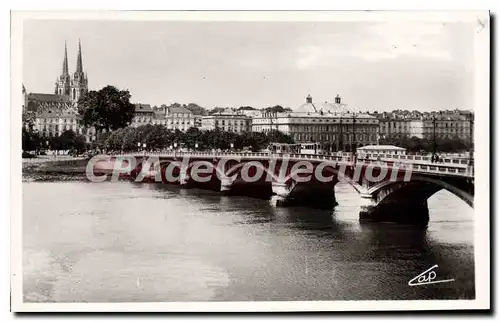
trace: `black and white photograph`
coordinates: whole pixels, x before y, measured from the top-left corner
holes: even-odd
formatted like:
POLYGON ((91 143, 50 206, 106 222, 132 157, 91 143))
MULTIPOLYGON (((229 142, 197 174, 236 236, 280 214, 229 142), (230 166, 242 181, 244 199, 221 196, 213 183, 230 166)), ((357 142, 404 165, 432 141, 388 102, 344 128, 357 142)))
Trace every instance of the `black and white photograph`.
POLYGON ((488 309, 490 305, 489 66, 490 17, 488 12, 357 12, 313 11, 237 12, 13 11, 11 25, 11 199, 12 310, 20 312, 57 311, 324 311, 459 310, 488 309))

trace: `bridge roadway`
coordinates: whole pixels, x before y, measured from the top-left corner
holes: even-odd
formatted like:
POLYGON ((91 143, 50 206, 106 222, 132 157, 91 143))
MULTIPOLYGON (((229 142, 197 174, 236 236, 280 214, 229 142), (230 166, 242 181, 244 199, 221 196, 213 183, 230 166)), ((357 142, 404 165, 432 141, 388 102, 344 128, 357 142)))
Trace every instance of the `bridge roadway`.
MULTIPOLYGON (((240 168, 235 172, 242 172, 243 164, 261 160, 265 172, 272 172, 272 182, 242 182, 240 173, 237 180, 229 177, 236 173, 227 166, 218 182, 221 192, 229 192, 238 184, 248 185, 252 190, 272 189, 273 199, 278 206, 292 205, 299 200, 309 200, 312 204, 317 205, 324 201, 328 208, 337 204, 334 192, 334 186, 340 177, 339 168, 347 169, 347 175, 343 176, 361 196, 360 220, 369 221, 389 221, 416 224, 427 224, 429 218, 427 199, 441 189, 447 189, 473 208, 474 200, 474 169, 467 158, 443 158, 443 162, 431 163, 429 157, 408 155, 381 155, 359 154, 354 158, 351 154, 339 153, 330 155, 280 154, 244 152, 240 153, 232 152, 144 152, 125 153, 114 156, 133 157, 141 167, 144 161, 153 157, 169 164, 177 162, 182 159, 201 160, 215 164, 217 160, 228 159, 237 159, 238 166, 230 165, 233 169, 240 168), (295 171, 294 165, 308 160, 315 169, 323 162, 334 168, 330 173, 334 179, 327 183, 311 180, 306 183, 290 175, 291 171, 295 171), (368 170, 371 174, 374 168, 396 170, 396 178, 387 174, 382 180, 374 181, 367 174, 368 170), (283 168, 286 159, 286 178, 279 177, 273 167, 271 171, 271 162, 278 161, 283 168)), ((181 170, 179 184, 186 184, 192 179, 181 170)))

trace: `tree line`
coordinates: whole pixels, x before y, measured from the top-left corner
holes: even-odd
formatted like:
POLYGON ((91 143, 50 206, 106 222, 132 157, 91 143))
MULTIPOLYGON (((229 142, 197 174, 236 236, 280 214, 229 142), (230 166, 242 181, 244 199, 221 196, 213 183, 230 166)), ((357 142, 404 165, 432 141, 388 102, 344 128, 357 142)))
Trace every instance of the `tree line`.
POLYGON ((23 152, 35 152, 35 154, 39 154, 40 152, 48 149, 57 151, 66 150, 77 153, 81 153, 88 149, 89 147, 85 140, 84 136, 78 134, 71 130, 67 130, 61 133, 61 135, 52 137, 42 137, 38 132, 26 130, 23 126, 22 135, 22 148, 23 152))
POLYGON ((257 151, 266 148, 270 142, 289 143, 294 143, 291 137, 279 131, 272 131, 267 133, 255 132, 248 132, 238 133, 222 131, 218 129, 212 130, 202 131, 197 128, 193 127, 184 132, 177 129, 172 131, 163 125, 152 125, 148 124, 136 128, 130 127, 119 129, 115 131, 102 133, 98 134, 96 142, 96 148, 107 151, 135 151, 140 150, 157 151, 172 148, 184 148, 194 150, 207 150, 218 149, 225 150, 232 149, 239 150, 247 148, 253 151, 257 151))
MULTIPOLYGON (((129 91, 121 90, 109 85, 97 91, 90 91, 80 98, 78 105, 78 112, 81 117, 80 124, 86 128, 94 127, 98 133, 97 140, 92 147, 110 150, 132 151, 139 149, 137 143, 146 144, 146 149, 151 150, 165 149, 176 144, 191 149, 197 148, 201 150, 216 149, 221 149, 225 150, 230 148, 239 149, 248 147, 255 151, 265 148, 271 142, 294 143, 291 137, 275 130, 266 133, 254 132, 237 133, 225 132, 219 130, 201 131, 197 128, 191 128, 184 133, 178 130, 172 131, 161 125, 146 125, 134 128, 128 126, 134 117, 135 107, 130 101, 131 96, 129 91)), ((41 138, 38 133, 30 130, 25 130, 26 127, 33 129, 33 120, 23 119, 22 147, 24 152, 47 148, 58 150, 74 150, 81 152, 87 148, 84 137, 70 130, 66 131, 57 137, 47 138, 41 138)), ((470 149, 470 143, 462 141, 458 138, 446 139, 437 139, 435 146, 433 140, 402 136, 391 138, 381 139, 379 144, 389 144, 406 148, 410 152, 432 152, 436 147, 436 151, 449 152, 456 152, 470 149)), ((283 112, 290 109, 277 105, 264 110, 272 112, 283 112)), ((203 108, 194 104, 190 104, 185 107, 193 109, 199 113, 203 112, 203 108)), ((251 106, 243 106, 239 110, 253 110, 251 106)))

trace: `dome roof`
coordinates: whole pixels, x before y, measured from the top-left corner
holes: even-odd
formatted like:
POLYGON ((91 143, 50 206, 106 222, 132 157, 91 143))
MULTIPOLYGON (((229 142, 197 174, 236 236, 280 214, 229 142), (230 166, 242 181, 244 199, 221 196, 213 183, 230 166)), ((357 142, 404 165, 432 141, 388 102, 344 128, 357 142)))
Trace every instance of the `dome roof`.
POLYGON ((330 103, 326 102, 322 104, 321 108, 325 114, 326 113, 330 112, 332 113, 337 112, 343 109, 341 107, 339 104, 330 103))
POLYGON ((307 103, 303 104, 297 108, 296 112, 305 113, 313 113, 317 112, 317 110, 314 104, 310 103, 307 103))
POLYGON ((312 102, 312 98, 309 94, 306 99, 306 103, 303 104, 296 109, 296 112, 301 113, 314 113, 318 112, 318 110, 314 104, 312 102))
POLYGON ((345 104, 343 104, 324 102, 321 106, 319 110, 326 114, 326 113, 331 114, 335 114, 342 113, 342 114, 346 113, 348 114, 352 112, 347 108, 345 104))

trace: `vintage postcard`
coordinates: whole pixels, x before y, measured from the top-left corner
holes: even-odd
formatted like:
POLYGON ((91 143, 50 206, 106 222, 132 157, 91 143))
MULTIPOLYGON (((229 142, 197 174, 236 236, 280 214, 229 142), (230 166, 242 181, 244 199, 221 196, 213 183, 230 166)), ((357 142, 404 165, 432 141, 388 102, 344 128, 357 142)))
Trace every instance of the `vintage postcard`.
POLYGON ((489 105, 490 18, 488 12, 295 12, 193 11, 187 12, 81 11, 13 11, 11 23, 11 205, 11 289, 13 312, 72 311, 139 311, 214 312, 452 310, 486 310, 490 308, 489 105))

